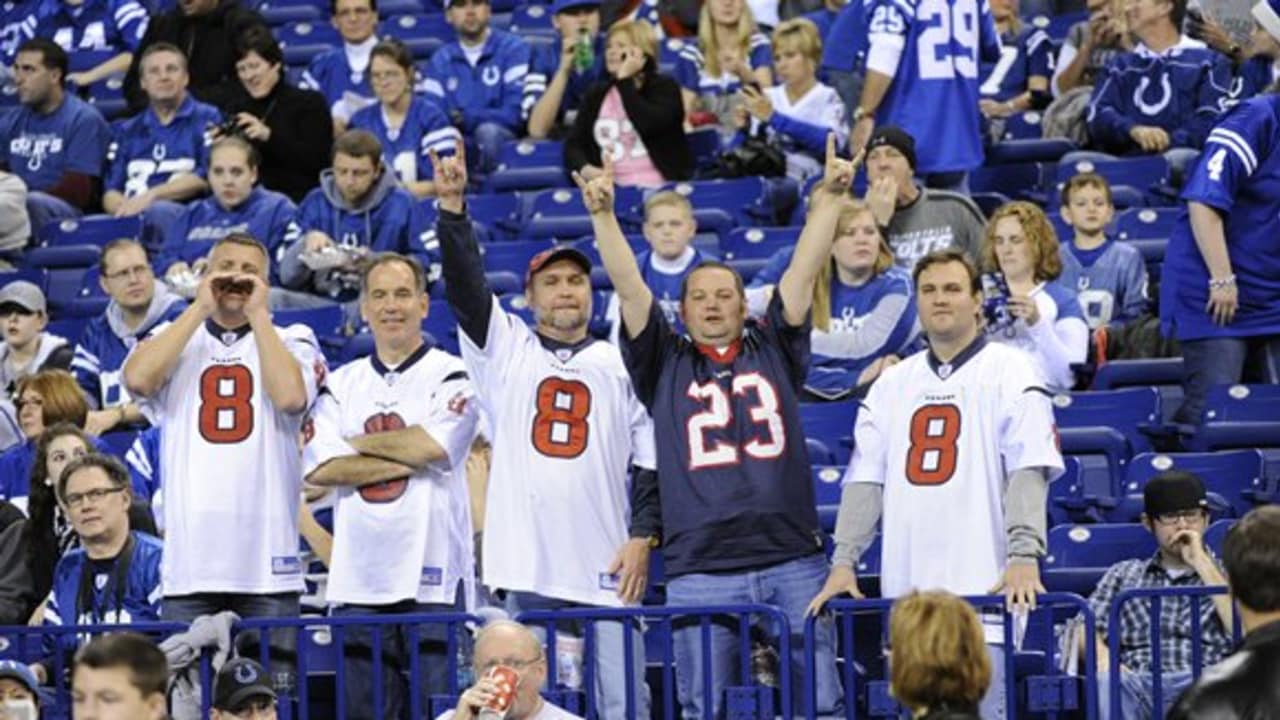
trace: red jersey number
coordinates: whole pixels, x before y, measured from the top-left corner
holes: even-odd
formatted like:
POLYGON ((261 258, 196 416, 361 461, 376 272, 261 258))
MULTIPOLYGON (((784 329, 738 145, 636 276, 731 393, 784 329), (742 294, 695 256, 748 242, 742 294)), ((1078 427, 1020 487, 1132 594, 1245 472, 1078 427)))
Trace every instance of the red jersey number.
POLYGON ((213 366, 205 370, 200 379, 199 433, 207 442, 215 444, 230 444, 242 442, 252 434, 254 427, 254 409, 251 402, 253 393, 253 379, 249 368, 241 364, 213 366))
POLYGON ((906 477, 914 485, 941 485, 949 481, 956 471, 958 459, 958 441, 961 428, 961 415, 958 407, 952 404, 924 405, 913 414, 910 425, 910 447, 906 464, 906 477))
POLYGON ((568 459, 578 457, 586 450, 589 437, 589 426, 587 419, 590 411, 592 398, 590 389, 583 382, 556 377, 548 377, 539 384, 536 396, 536 414, 532 425, 531 439, 533 446, 539 453, 553 458, 568 459))

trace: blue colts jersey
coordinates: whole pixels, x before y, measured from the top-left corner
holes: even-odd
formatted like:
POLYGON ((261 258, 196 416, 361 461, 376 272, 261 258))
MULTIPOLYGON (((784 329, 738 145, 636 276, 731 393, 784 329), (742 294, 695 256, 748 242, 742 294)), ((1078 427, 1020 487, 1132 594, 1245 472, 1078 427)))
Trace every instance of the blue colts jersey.
POLYGON ((869 12, 869 37, 872 48, 867 69, 882 72, 888 68, 877 68, 875 47, 881 45, 901 48, 901 57, 892 73, 893 80, 876 114, 876 125, 898 125, 917 139, 917 172, 921 174, 972 170, 983 163, 982 123, 979 111, 979 63, 981 59, 998 60, 1001 46, 987 0, 873 0, 869 12))
POLYGON ((108 150, 108 166, 105 189, 122 193, 127 197, 137 196, 179 174, 192 174, 202 177, 206 176, 208 163, 209 128, 220 123, 221 114, 214 106, 197 101, 188 94, 168 125, 162 124, 151 107, 117 124, 115 136, 108 150))
MULTIPOLYGON (((185 212, 166 229, 164 244, 157 264, 162 270, 178 260, 189 262, 206 255, 213 243, 234 232, 246 233, 262 242, 274 257, 283 243, 289 228, 295 219, 296 207, 288 197, 280 193, 256 186, 241 204, 231 209, 224 209, 212 195, 189 204, 185 212)), ((278 263, 273 261, 270 268, 274 279, 278 263)))
POLYGON ((67 51, 108 51, 121 52, 137 50, 148 27, 149 19, 146 8, 135 0, 88 0, 75 12, 62 0, 44 0, 39 9, 36 36, 50 39, 67 51))
MULTIPOLYGON (((687 42, 682 48, 676 62, 673 74, 674 78, 682 87, 699 95, 730 95, 739 91, 741 87, 741 81, 737 76, 724 71, 720 77, 713 77, 706 71, 703 53, 696 42, 687 42)), ((768 37, 762 33, 755 33, 748 39, 748 55, 747 62, 751 69, 763 67, 771 68, 773 64, 771 45, 768 37)))
POLYGON ((1128 133, 1136 126, 1156 126, 1168 132, 1172 147, 1198 148, 1202 146, 1210 128, 1229 103, 1232 75, 1230 64, 1224 57, 1200 43, 1184 37, 1180 43, 1158 55, 1140 45, 1132 52, 1119 55, 1109 63, 1095 85, 1087 116, 1089 132, 1095 143, 1108 151, 1118 153, 1137 152, 1140 148, 1128 133))
POLYGON ((1209 133, 1204 150, 1181 195, 1183 200, 1202 203, 1218 210, 1224 219, 1226 243, 1232 271, 1236 277, 1239 306, 1233 321, 1225 326, 1216 325, 1205 309, 1208 297, 1209 272, 1199 251, 1186 212, 1175 227, 1166 250, 1161 282, 1161 322, 1166 334, 1173 332, 1178 340, 1280 335, 1280 95, 1267 94, 1239 103, 1209 133))
POLYGON ((429 151, 433 149, 441 155, 452 154, 461 135, 436 103, 424 97, 413 97, 402 125, 394 130, 388 127, 384 110, 380 104, 371 105, 357 112, 351 118, 349 128, 367 130, 375 135, 381 143, 386 164, 395 170, 397 176, 402 183, 430 180, 432 175, 429 151))
POLYGON ((377 102, 371 86, 367 67, 362 71, 356 71, 351 66, 345 48, 339 47, 323 53, 314 58, 298 83, 301 88, 315 90, 324 95, 334 116, 348 121, 354 113, 377 102))
POLYGON ((984 61, 980 64, 982 81, 980 92, 983 99, 1006 101, 1027 91, 1029 78, 1037 76, 1044 77, 1047 82, 1053 74, 1052 63, 1051 42, 1046 32, 1024 24, 1020 30, 1001 37, 1001 49, 999 59, 993 62, 984 61))
POLYGON ((658 422, 654 422, 663 522, 665 568, 669 577, 694 572, 737 572, 766 567, 822 551, 821 538, 809 475, 809 461, 799 417, 798 396, 809 360, 809 323, 794 328, 785 323, 780 295, 774 296, 765 319, 749 322, 742 338, 723 349, 703 347, 673 332, 658 304, 653 302, 644 331, 635 339, 623 332, 623 353, 638 396, 658 422))
POLYGON ((0 165, 22 178, 29 190, 43 191, 55 186, 64 173, 78 173, 97 178, 102 176, 103 163, 110 138, 110 129, 98 110, 75 96, 67 94, 60 106, 48 115, 42 115, 25 106, 20 106, 0 115, 0 165))
POLYGON ((12 66, 16 56, 17 48, 24 42, 34 36, 38 20, 36 13, 41 0, 8 0, 0 4, 0 61, 6 66, 12 66))
POLYGON ((516 132, 522 125, 522 103, 525 79, 529 66, 530 50, 525 41, 516 35, 492 28, 478 61, 472 66, 458 41, 438 48, 428 63, 423 89, 427 96, 439 103, 452 120, 456 114, 461 116, 464 132, 470 135, 480 123, 495 123, 516 132))
POLYGON ((1068 240, 1061 245, 1059 254, 1062 264, 1062 273, 1057 280, 1062 285, 1076 291, 1078 302, 1087 324, 1093 329, 1115 322, 1127 322, 1139 318, 1147 309, 1146 287, 1148 278, 1145 264, 1140 251, 1130 245, 1109 238, 1104 245, 1094 250, 1081 250, 1068 240))

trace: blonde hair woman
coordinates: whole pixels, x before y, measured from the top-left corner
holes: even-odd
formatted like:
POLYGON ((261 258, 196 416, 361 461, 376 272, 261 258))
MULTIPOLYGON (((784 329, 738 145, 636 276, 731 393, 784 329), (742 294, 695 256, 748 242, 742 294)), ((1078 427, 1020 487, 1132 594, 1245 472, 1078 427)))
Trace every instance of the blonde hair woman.
POLYGON ((912 592, 894 603, 890 621, 890 665, 891 693, 918 720, 977 720, 979 704, 992 678, 991 662, 980 622, 975 611, 965 600, 944 591, 912 592))
POLYGON ((712 114, 724 133, 729 134, 734 131, 733 110, 738 101, 735 95, 743 86, 754 83, 760 88, 773 86, 773 60, 769 38, 759 31, 746 0, 705 0, 699 18, 697 45, 686 43, 677 59, 674 75, 680 85, 685 115, 692 118, 697 111, 712 114))

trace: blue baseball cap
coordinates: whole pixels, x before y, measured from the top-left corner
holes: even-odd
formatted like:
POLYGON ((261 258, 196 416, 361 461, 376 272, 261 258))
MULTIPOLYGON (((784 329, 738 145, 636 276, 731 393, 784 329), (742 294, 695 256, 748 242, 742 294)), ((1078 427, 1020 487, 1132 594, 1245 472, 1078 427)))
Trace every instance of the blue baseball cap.
POLYGON ((554 0, 552 8, 553 14, 557 14, 571 9, 588 7, 595 8, 599 8, 601 4, 600 0, 554 0))
POLYGON ((12 660, 0 660, 0 678, 11 678, 25 686, 36 698, 38 703, 43 697, 39 682, 32 671, 26 664, 12 660))

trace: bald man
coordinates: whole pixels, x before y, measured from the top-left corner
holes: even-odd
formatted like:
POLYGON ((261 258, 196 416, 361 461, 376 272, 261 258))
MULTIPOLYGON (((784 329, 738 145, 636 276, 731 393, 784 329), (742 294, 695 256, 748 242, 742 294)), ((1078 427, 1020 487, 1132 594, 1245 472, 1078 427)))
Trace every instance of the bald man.
POLYGON ((539 693, 546 680, 548 669, 541 641, 530 629, 519 623, 505 620, 487 623, 476 635, 473 659, 476 683, 462 693, 456 708, 439 716, 436 720, 475 720, 481 708, 495 694, 496 685, 485 677, 493 667, 504 666, 515 671, 519 678, 513 705, 506 716, 507 720, 583 720, 545 701, 539 693))

